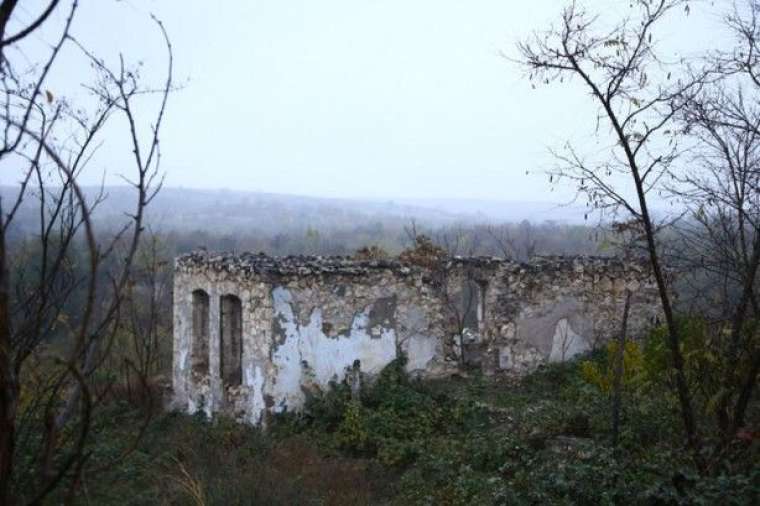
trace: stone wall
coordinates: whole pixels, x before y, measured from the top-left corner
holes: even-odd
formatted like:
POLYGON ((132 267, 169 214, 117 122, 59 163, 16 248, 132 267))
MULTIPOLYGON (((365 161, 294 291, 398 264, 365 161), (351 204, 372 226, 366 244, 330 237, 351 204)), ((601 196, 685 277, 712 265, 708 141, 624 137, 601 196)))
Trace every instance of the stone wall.
POLYGON ((655 290, 648 271, 640 264, 602 258, 541 258, 529 264, 486 258, 455 258, 426 267, 381 260, 361 261, 338 257, 290 257, 275 259, 262 254, 224 255, 193 253, 176 259, 174 295, 174 403, 189 412, 203 410, 209 415, 222 411, 253 424, 266 423, 267 414, 301 408, 308 391, 328 388, 331 381, 342 381, 355 366, 370 378, 402 352, 408 357, 407 368, 413 374, 429 377, 449 374, 464 366, 478 366, 488 373, 523 373, 549 361, 562 361, 587 350, 619 331, 625 289, 633 292, 630 326, 632 336, 645 330, 659 312, 655 290))

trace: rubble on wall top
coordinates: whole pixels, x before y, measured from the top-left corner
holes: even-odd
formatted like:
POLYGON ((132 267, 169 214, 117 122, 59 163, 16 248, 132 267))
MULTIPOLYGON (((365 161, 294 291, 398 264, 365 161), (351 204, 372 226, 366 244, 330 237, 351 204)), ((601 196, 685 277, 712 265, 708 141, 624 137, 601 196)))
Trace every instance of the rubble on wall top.
MULTIPOLYGON (((273 257, 263 253, 252 253, 248 252, 239 254, 199 250, 177 257, 175 265, 177 269, 209 268, 213 270, 245 275, 260 274, 283 276, 304 276, 320 274, 361 275, 376 271, 392 271, 397 274, 407 275, 422 268, 394 259, 357 259, 345 256, 319 256, 297 255, 281 257, 273 257)), ((584 256, 539 256, 526 263, 495 257, 468 257, 454 256, 446 261, 446 268, 456 267, 494 270, 498 268, 505 268, 512 271, 543 272, 567 270, 602 270, 606 271, 643 270, 646 264, 641 261, 626 262, 616 257, 584 256)))
POLYGON ((239 254, 225 253, 217 253, 202 251, 195 251, 176 258, 176 268, 206 266, 214 270, 250 274, 301 275, 334 273, 339 274, 360 275, 372 270, 389 270, 410 271, 409 267, 394 260, 357 260, 350 257, 338 256, 318 256, 296 255, 281 257, 273 257, 263 253, 252 253, 248 252, 239 254))

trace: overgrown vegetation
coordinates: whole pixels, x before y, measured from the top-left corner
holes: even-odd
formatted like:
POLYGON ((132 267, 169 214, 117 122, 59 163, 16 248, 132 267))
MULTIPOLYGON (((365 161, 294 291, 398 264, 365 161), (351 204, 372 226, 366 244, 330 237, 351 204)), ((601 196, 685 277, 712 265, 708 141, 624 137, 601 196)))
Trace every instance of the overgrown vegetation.
MULTIPOLYGON (((661 336, 653 335, 645 346, 630 344, 626 351, 622 432, 618 448, 611 446, 609 387, 604 379, 614 350, 600 352, 575 363, 549 366, 521 380, 478 376, 423 382, 406 376, 403 359, 392 363, 354 400, 347 385, 340 383, 308 400, 304 413, 283 414, 272 420, 269 431, 264 432, 223 419, 208 423, 203 416, 165 414, 153 425, 136 452, 113 474, 83 487, 83 492, 93 504, 140 504, 153 501, 174 504, 418 504, 468 505, 515 504, 756 504, 760 495, 760 439, 748 433, 732 442, 716 466, 707 475, 697 475, 684 445, 674 393, 659 373, 661 336)), ((113 421, 98 427, 96 460, 107 458, 138 416, 124 405, 115 404, 113 421)), ((749 413, 753 425, 760 421, 760 410, 755 402, 749 413)))
MULTIPOLYGON (((760 366, 758 277, 760 273, 760 44, 760 1, 745 0, 721 15, 732 38, 725 47, 671 62, 657 45, 661 26, 691 9, 689 0, 631 0, 626 13, 608 27, 578 2, 569 2, 556 25, 519 45, 520 61, 534 85, 579 81, 597 107, 588 117, 603 148, 577 149, 569 143, 557 153, 558 167, 548 175, 551 184, 571 184, 593 211, 621 220, 608 230, 549 223, 458 226, 448 218, 421 230, 396 215, 364 224, 339 208, 300 208, 288 229, 270 220, 272 211, 253 213, 242 208, 243 223, 232 219, 236 202, 209 202, 222 226, 213 232, 176 228, 145 245, 149 207, 161 186, 159 134, 172 84, 172 47, 161 22, 155 20, 167 52, 167 79, 156 85, 140 80, 141 63, 110 65, 79 42, 71 28, 80 2, 52 0, 28 23, 16 0, 0 1, 0 92, 4 105, 0 161, 20 172, 18 190, 1 194, 0 219, 0 504, 84 503, 272 504, 757 504, 760 482, 757 383, 760 366), (228 421, 158 413, 156 399, 161 377, 169 367, 169 257, 200 245, 227 250, 261 249, 274 253, 346 254, 356 250, 356 258, 380 260, 400 252, 401 260, 433 269, 444 259, 457 255, 497 255, 522 261, 538 253, 645 253, 658 289, 664 324, 642 342, 626 342, 626 316, 616 342, 582 362, 546 368, 521 381, 475 375, 423 383, 405 375, 403 358, 392 363, 357 397, 342 383, 311 397, 303 413, 279 415, 266 433, 228 421), (133 203, 129 213, 106 214, 104 189, 85 191, 80 177, 104 139, 114 137, 132 169, 124 174, 133 203), (59 53, 72 50, 91 71, 84 86, 93 96, 81 106, 48 89, 60 67, 59 53), (29 48, 44 24, 54 38, 33 62, 29 48), (676 201, 685 215, 674 221, 655 212, 655 202, 676 201), (150 119, 137 103, 152 95, 158 101, 150 119), (254 213, 267 218, 262 231, 248 226, 254 213)), ((462 337, 466 311, 454 315, 462 337)), ((170 204, 180 222, 196 223, 170 204)))

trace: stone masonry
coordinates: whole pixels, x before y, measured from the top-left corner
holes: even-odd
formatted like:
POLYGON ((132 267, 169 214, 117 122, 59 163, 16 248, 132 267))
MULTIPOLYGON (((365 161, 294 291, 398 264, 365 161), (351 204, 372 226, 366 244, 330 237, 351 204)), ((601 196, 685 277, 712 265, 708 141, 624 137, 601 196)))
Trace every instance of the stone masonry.
POLYGON ((655 285, 645 264, 598 257, 540 257, 527 264, 492 258, 453 258, 425 267, 392 260, 358 260, 342 257, 295 257, 273 258, 263 254, 230 255, 195 252, 176 259, 174 282, 174 335, 173 404, 189 412, 204 411, 209 417, 220 411, 252 424, 265 424, 269 415, 300 408, 308 392, 328 389, 330 382, 356 376, 357 370, 369 378, 404 352, 409 373, 425 377, 445 376, 466 367, 479 367, 489 375, 502 372, 522 374, 548 362, 565 360, 589 350, 619 332, 626 289, 633 292, 628 334, 635 337, 652 325, 660 312, 655 285))

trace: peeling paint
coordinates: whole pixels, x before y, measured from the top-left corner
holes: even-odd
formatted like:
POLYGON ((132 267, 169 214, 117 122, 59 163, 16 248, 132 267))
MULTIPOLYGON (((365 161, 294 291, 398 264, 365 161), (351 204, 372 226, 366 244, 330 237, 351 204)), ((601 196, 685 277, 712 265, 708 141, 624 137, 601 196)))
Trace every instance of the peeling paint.
POLYGON ((552 346, 549 358, 549 362, 562 362, 570 359, 589 350, 591 345, 580 335, 573 330, 567 318, 561 318, 556 325, 552 341, 552 346))
POLYGON ((364 376, 373 376, 402 352, 407 355, 407 370, 419 376, 432 377, 456 372, 463 361, 482 368, 487 375, 502 372, 522 374, 546 362, 566 360, 596 346, 616 332, 622 312, 624 287, 635 291, 629 322, 630 334, 642 333, 660 313, 655 286, 647 270, 638 264, 627 265, 615 259, 551 257, 527 264, 488 258, 453 258, 437 267, 424 268, 392 261, 359 261, 337 257, 289 257, 277 259, 261 255, 216 255, 196 253, 178 258, 175 264, 173 406, 190 412, 201 411, 210 417, 219 410, 250 424, 266 424, 268 414, 301 409, 307 392, 327 389, 332 381, 345 381, 349 372, 355 389, 361 383, 353 366, 358 363, 364 376), (220 370, 230 349, 221 347, 220 320, 222 313, 220 298, 233 295, 241 301, 242 356, 238 357, 242 373, 242 385, 228 384, 220 370), (208 371, 193 372, 193 292, 200 289, 208 295, 209 342, 202 348, 208 371))

